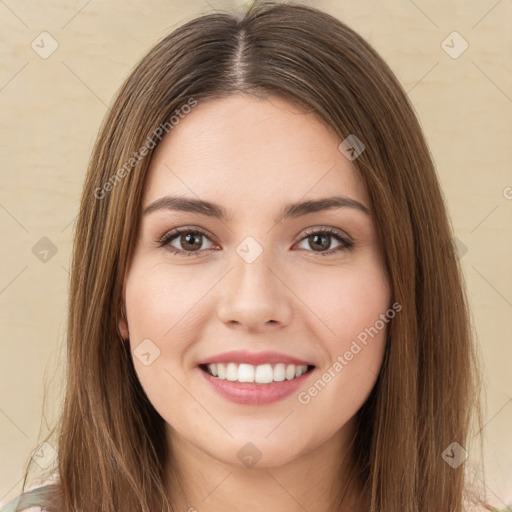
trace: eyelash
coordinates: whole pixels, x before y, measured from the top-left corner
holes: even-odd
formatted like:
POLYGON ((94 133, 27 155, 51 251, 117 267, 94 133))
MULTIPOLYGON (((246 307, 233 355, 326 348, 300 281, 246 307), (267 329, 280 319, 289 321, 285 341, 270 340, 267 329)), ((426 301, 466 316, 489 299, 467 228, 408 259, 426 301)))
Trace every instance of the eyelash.
MULTIPOLYGON (((210 240, 210 236, 204 231, 198 228, 192 228, 194 229, 183 227, 185 228, 177 228, 167 233, 157 240, 158 247, 164 247, 173 254, 186 257, 197 257, 205 250, 193 251, 184 251, 176 248, 170 245, 171 242, 180 235, 184 233, 204 236, 210 240)), ((349 250, 353 247, 354 243, 344 236, 338 231, 337 229, 328 227, 330 228, 313 228, 305 232, 299 242, 314 234, 327 235, 334 238, 342 244, 333 250, 321 252, 309 251, 324 257, 332 255, 345 250, 349 250)))

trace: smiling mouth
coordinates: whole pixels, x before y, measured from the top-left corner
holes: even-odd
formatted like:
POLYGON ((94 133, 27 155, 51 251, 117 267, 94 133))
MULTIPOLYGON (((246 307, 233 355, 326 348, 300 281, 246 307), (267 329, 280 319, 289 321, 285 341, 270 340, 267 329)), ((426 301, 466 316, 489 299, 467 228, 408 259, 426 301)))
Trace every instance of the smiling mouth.
POLYGON ((271 364, 254 365, 242 363, 241 364, 230 362, 231 363, 200 364, 199 368, 206 373, 220 380, 226 380, 234 382, 260 384, 269 384, 275 382, 280 382, 293 380, 311 371, 316 367, 313 365, 298 365, 281 363, 271 364))

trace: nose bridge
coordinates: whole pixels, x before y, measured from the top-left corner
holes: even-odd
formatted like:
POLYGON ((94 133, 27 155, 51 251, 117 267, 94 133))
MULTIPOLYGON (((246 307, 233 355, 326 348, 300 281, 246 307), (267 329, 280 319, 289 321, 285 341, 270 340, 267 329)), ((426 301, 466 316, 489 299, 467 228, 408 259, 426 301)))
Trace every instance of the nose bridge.
POLYGON ((236 322, 254 325, 263 325, 271 321, 281 323, 287 321, 291 312, 290 296, 287 289, 278 277, 279 271, 271 248, 264 248, 254 237, 248 236, 236 248, 232 260, 232 269, 224 281, 221 302, 219 309, 219 316, 223 322, 236 322))

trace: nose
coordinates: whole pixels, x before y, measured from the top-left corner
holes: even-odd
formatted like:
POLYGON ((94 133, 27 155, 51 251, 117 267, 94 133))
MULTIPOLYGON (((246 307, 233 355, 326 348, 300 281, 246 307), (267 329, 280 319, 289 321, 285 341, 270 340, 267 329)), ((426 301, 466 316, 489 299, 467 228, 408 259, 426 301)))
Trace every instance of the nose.
POLYGON ((261 256, 250 264, 242 258, 235 254, 233 267, 226 277, 222 280, 220 294, 221 298, 218 307, 218 318, 225 324, 237 325, 254 332, 280 328, 288 324, 293 315, 293 294, 286 284, 286 280, 279 270, 278 266, 272 263, 263 251, 261 256))

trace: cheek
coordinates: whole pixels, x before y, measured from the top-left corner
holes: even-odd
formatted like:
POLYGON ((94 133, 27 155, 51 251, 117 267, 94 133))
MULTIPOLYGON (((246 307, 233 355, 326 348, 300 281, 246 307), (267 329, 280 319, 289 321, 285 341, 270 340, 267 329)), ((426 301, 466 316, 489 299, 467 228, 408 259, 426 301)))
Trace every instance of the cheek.
POLYGON ((336 353, 343 348, 346 342, 356 337, 367 328, 372 327, 382 314, 391 306, 391 295, 387 278, 382 267, 371 260, 367 264, 355 266, 344 266, 329 269, 329 273, 317 273, 314 280, 297 280, 295 289, 311 313, 311 319, 316 318, 322 329, 316 331, 331 353, 336 353))
POLYGON ((162 414, 164 410, 172 417, 179 412, 186 398, 182 385, 186 387, 190 376, 184 369, 189 362, 185 358, 190 345, 198 338, 205 320, 204 305, 209 292, 218 280, 218 275, 198 270, 199 266, 182 267, 159 262, 155 263, 142 257, 135 259, 126 282, 126 310, 128 319, 129 337, 134 366, 141 384, 156 409, 162 414))
POLYGON ((126 283, 126 310, 128 319, 129 339, 134 367, 141 385, 155 409, 170 423, 174 423, 186 403, 186 396, 180 383, 183 383, 182 368, 182 355, 186 350, 186 345, 189 338, 184 331, 194 315, 192 305, 199 301, 197 280, 194 280, 194 285, 179 272, 171 272, 169 266, 161 265, 144 265, 136 261, 132 267, 126 283))
POLYGON ((171 337, 173 332, 183 329, 189 323, 194 316, 194 308, 211 287, 211 281, 206 278, 205 273, 186 271, 177 267, 173 268, 164 263, 150 266, 135 266, 130 272, 126 286, 126 305, 129 321, 130 337, 139 338, 154 337, 156 340, 171 337))
POLYGON ((388 281, 381 265, 364 265, 357 269, 342 268, 324 280, 320 278, 316 280, 314 289, 304 286, 300 293, 315 314, 311 321, 310 325, 315 327, 317 339, 321 340, 322 349, 327 352, 328 360, 325 365, 317 371, 317 378, 298 395, 298 401, 308 412, 306 422, 323 417, 327 422, 326 411, 329 411, 329 420, 333 429, 347 421, 361 407, 373 388, 380 370, 385 350, 389 325, 396 313, 391 306, 391 297, 388 281))

